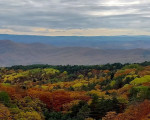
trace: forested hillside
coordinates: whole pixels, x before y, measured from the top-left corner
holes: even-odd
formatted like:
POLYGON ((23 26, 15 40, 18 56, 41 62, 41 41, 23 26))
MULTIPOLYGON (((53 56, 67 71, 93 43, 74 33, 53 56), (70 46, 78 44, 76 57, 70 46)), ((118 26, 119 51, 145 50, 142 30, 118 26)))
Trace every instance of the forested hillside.
POLYGON ((64 66, 58 65, 60 66, 42 65, 16 66, 0 68, 0 120, 149 120, 150 118, 150 62, 145 62, 138 64, 122 64, 118 63, 112 64, 100 65, 80 66, 76 65, 72 66, 68 65, 64 66))

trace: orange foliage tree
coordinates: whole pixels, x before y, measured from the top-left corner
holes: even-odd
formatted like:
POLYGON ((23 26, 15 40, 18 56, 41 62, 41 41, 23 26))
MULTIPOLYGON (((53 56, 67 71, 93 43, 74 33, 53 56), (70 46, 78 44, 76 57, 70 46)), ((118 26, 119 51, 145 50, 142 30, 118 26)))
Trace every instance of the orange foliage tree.
POLYGON ((145 119, 150 112, 150 101, 146 100, 145 101, 137 105, 133 105, 131 106, 127 109, 126 110, 124 113, 121 113, 116 116, 114 120, 145 120, 145 119))
POLYGON ((46 104, 48 108, 52 109, 56 111, 62 111, 63 109, 63 105, 67 103, 69 103, 74 100, 83 100, 87 101, 91 98, 81 93, 73 92, 66 91, 62 90, 59 90, 51 92, 45 91, 38 89, 29 89, 27 92, 28 95, 33 98, 39 98, 42 102, 46 104))

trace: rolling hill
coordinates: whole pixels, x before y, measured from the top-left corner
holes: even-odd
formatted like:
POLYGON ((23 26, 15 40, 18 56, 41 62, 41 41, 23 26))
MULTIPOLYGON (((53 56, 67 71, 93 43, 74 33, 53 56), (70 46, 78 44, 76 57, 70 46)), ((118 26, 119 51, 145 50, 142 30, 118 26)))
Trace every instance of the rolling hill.
POLYGON ((126 50, 120 49, 100 49, 84 47, 58 47, 47 44, 37 43, 32 43, 28 44, 22 43, 18 43, 8 40, 0 40, 0 66, 24 65, 33 64, 43 64, 60 65, 64 65, 68 64, 73 65, 87 65, 102 64, 118 62, 125 63, 141 62, 150 60, 150 49, 130 49, 126 50))

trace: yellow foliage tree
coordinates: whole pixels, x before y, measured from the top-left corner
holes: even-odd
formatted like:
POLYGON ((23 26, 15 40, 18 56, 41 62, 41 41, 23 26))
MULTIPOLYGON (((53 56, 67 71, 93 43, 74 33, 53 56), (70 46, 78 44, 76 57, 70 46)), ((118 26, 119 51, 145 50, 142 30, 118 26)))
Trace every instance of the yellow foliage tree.
POLYGON ((11 120, 10 116, 10 112, 7 107, 6 107, 2 104, 0 104, 0 120, 11 120))

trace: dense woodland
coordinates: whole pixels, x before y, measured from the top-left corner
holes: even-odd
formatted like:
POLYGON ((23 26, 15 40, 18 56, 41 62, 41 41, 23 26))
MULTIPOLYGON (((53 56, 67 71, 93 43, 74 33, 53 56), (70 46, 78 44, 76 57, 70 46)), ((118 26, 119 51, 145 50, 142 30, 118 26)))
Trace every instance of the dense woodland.
POLYGON ((126 64, 122 64, 118 63, 102 65, 82 66, 78 66, 76 65, 72 66, 68 65, 64 66, 58 65, 59 66, 43 65, 37 65, 21 66, 23 65, 1 68, 0 69, 0 120, 149 120, 150 118, 150 62, 143 62, 145 63, 126 64))

